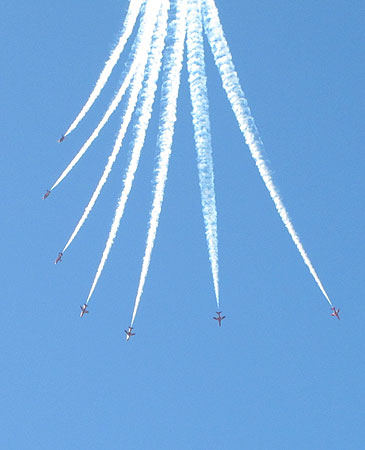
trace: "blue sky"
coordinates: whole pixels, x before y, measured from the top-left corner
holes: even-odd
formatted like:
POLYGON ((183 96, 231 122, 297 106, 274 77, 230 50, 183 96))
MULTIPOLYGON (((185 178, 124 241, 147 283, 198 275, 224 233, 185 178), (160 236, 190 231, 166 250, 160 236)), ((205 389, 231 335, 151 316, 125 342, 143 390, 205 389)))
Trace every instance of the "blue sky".
POLYGON ((80 321, 78 306, 84 302, 108 234, 129 151, 122 151, 111 178, 84 228, 59 265, 53 264, 90 197, 113 144, 121 114, 117 113, 81 163, 45 203, 40 199, 91 132, 120 82, 123 64, 119 65, 102 95, 80 127, 60 146, 56 141, 81 108, 118 36, 128 1, 38 1, 34 3, 23 1, 2 4, 1 25, 1 200, 1 297, 0 444, 3 449, 163 449, 338 450, 363 448, 364 432, 364 243, 362 236, 364 219, 363 44, 363 1, 216 1, 241 81, 265 145, 267 161, 301 239, 332 300, 343 311, 341 322, 330 317, 329 307, 295 249, 274 208, 236 124, 209 52, 207 58, 218 212, 221 306, 227 317, 220 330, 211 318, 216 310, 201 211, 186 68, 183 73, 174 143, 164 205, 148 278, 136 322, 136 336, 126 345, 123 329, 129 324, 143 255, 151 197, 151 183, 156 151, 157 113, 153 117, 137 176, 116 243, 90 305, 90 314, 80 321))

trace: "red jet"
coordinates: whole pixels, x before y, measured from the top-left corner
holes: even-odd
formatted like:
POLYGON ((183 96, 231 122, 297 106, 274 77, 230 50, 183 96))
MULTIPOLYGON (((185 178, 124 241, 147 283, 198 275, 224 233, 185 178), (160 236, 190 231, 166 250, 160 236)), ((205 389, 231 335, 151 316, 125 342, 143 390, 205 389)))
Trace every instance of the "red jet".
POLYGON ((55 261, 55 265, 56 264, 61 261, 62 261, 62 258, 63 254, 64 253, 60 252, 57 257, 55 261))
POLYGON ((60 139, 57 141, 60 143, 64 141, 65 137, 63 134, 60 139))
POLYGON ((220 327, 221 325, 221 321, 226 318, 226 316, 222 316, 221 318, 220 314, 223 312, 215 312, 217 313, 217 317, 213 317, 213 319, 217 320, 219 324, 220 327))
POLYGON ((81 318, 83 317, 85 313, 89 313, 88 309, 87 311, 87 307, 88 307, 86 303, 84 305, 80 306, 81 310, 80 317, 81 318))
POLYGON ((47 190, 43 197, 43 201, 44 200, 50 195, 51 191, 49 190, 47 190))
POLYGON ((131 337, 132 336, 136 334, 132 332, 133 327, 129 326, 128 332, 127 330, 124 330, 127 336, 126 339, 128 342, 131 337))
POLYGON ((331 316, 337 317, 338 319, 339 320, 340 320, 339 313, 340 309, 335 310, 337 309, 334 307, 331 308, 332 311, 331 316))

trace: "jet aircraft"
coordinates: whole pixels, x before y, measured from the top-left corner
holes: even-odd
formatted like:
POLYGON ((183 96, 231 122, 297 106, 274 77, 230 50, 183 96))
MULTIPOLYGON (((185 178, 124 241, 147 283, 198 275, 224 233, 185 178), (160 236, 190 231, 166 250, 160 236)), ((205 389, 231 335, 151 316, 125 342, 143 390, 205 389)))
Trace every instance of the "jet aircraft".
POLYGON ((50 195, 51 191, 49 190, 47 190, 43 197, 43 201, 44 200, 50 195))
POLYGON ((213 319, 217 320, 219 324, 220 327, 221 325, 221 321, 227 317, 225 316, 221 316, 221 313, 223 312, 216 312, 217 316, 218 317, 213 317, 213 319))
POLYGON ((81 311, 80 316, 81 319, 83 317, 85 313, 89 313, 89 311, 87 309, 88 305, 87 307, 87 304, 83 304, 85 305, 80 306, 81 311))
POLYGON ((59 143, 64 142, 62 141, 66 138, 65 137, 63 134, 58 141, 59 143))
POLYGON ((61 261, 62 261, 62 258, 63 254, 64 253, 60 252, 57 257, 55 261, 55 265, 56 264, 61 261))
POLYGON ((331 316, 337 317, 338 319, 339 321, 340 319, 339 314, 340 308, 336 310, 336 308, 334 307, 331 308, 332 311, 331 316))
POLYGON ((128 342, 131 337, 132 336, 136 334, 132 332, 133 327, 129 326, 128 332, 127 330, 124 330, 127 336, 126 339, 128 342))

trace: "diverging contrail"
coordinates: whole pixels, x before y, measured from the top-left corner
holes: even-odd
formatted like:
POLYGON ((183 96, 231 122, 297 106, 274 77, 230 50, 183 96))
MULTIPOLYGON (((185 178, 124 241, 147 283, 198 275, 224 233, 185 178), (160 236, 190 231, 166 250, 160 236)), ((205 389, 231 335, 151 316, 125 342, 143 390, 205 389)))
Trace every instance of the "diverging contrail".
POLYGON ((160 126, 157 144, 160 150, 157 163, 154 194, 146 245, 137 293, 132 317, 131 326, 133 325, 141 298, 148 271, 157 230, 164 194, 164 190, 167 177, 169 161, 170 157, 174 130, 174 126, 176 119, 176 110, 183 56, 186 27, 187 5, 187 0, 175 0, 176 10, 176 19, 172 26, 174 29, 174 36, 171 51, 168 51, 164 65, 166 71, 166 75, 162 87, 162 97, 161 101, 162 109, 160 119, 160 126))
POLYGON ((133 183, 136 170, 137 170, 141 152, 144 143, 146 132, 151 116, 158 78, 161 66, 162 55, 167 29, 167 24, 169 4, 169 0, 162 0, 162 4, 152 44, 147 66, 147 75, 140 97, 141 104, 139 110, 139 116, 135 128, 135 135, 132 153, 125 177, 123 190, 119 199, 118 204, 103 254, 100 262, 92 285, 86 301, 88 303, 94 291, 100 277, 109 254, 117 233, 133 183))
POLYGON ((202 29, 201 4, 201 0, 189 0, 187 27, 187 62, 189 74, 189 81, 192 105, 192 116, 194 128, 194 134, 197 153, 197 158, 203 215, 205 224, 205 232, 207 241, 217 305, 219 310, 219 276, 218 253, 217 214, 215 196, 213 161, 212 155, 208 97, 204 58, 204 51, 202 29))
POLYGON ((132 62, 120 88, 103 117, 95 129, 76 155, 72 160, 53 185, 51 191, 68 175, 88 149, 93 142, 98 136, 100 132, 120 103, 140 63, 141 57, 144 53, 146 46, 146 37, 154 23, 160 2, 155 0, 151 2, 148 2, 143 19, 142 19, 137 38, 136 37, 137 43, 135 47, 135 51, 132 62))
POLYGON ((103 173, 93 194, 81 218, 64 248, 63 253, 65 252, 80 230, 94 206, 100 194, 102 189, 108 178, 121 147, 138 100, 138 96, 141 90, 151 42, 154 23, 153 23, 144 36, 143 49, 139 56, 139 65, 134 77, 131 82, 129 99, 127 108, 123 117, 121 126, 112 152, 109 157, 103 173))
POLYGON ((203 0, 202 7, 204 26, 214 58, 222 79, 222 83, 232 107, 240 128, 261 176, 268 190, 278 212, 294 243, 318 286, 328 302, 332 307, 332 303, 321 282, 298 236, 290 219, 287 211, 272 180, 269 170, 262 155, 263 145, 246 99, 233 64, 231 55, 219 18, 217 9, 214 0, 203 0))
POLYGON ((110 55, 98 79, 94 88, 85 104, 76 118, 66 132, 64 136, 66 136, 74 130, 87 113, 101 92, 107 81, 113 69, 117 63, 121 54, 123 51, 126 43, 132 32, 138 15, 141 9, 141 6, 144 0, 131 0, 118 43, 110 55))

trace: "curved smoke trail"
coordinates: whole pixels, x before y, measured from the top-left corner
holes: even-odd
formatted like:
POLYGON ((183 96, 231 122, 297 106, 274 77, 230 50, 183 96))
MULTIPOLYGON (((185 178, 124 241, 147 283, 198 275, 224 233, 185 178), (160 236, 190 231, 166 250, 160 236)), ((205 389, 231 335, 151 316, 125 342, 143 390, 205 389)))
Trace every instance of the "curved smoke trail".
POLYGON ((175 23, 171 25, 174 29, 174 42, 165 62, 166 76, 162 88, 162 110, 160 118, 160 126, 158 140, 159 153, 155 178, 156 182, 152 207, 150 215, 150 221, 145 251, 135 303, 132 317, 131 326, 133 325, 141 298, 148 271, 159 221, 160 214, 164 196, 164 191, 167 175, 176 118, 176 111, 183 57, 184 45, 186 29, 187 5, 187 0, 175 0, 176 8, 176 18, 175 23))
POLYGON ((135 52, 133 56, 133 62, 132 62, 120 88, 103 117, 95 129, 76 155, 72 160, 53 185, 50 190, 55 189, 71 171, 86 152, 93 142, 98 136, 100 132, 116 109, 121 101, 140 63, 140 56, 143 52, 146 45, 146 33, 148 33, 151 27, 151 22, 155 17, 156 5, 159 5, 159 2, 153 1, 148 3, 139 30, 137 38, 136 37, 137 43, 135 47, 135 52))
POLYGON ((220 22, 217 9, 214 0, 202 0, 204 25, 205 31, 217 66, 222 79, 222 83, 248 147, 278 212, 294 243, 318 286, 328 302, 332 307, 332 303, 321 282, 296 232, 285 207, 274 184, 268 168, 262 156, 263 144, 257 129, 232 61, 232 57, 220 22))
POLYGON ((73 131, 85 116, 99 95, 108 80, 111 73, 118 61, 120 56, 124 49, 126 43, 132 32, 138 15, 145 0, 131 0, 129 7, 123 26, 120 38, 117 45, 112 52, 109 58, 105 64, 105 66, 100 75, 93 90, 85 104, 76 118, 64 135, 65 137, 73 131))
POLYGON ((201 5, 200 0, 189 0, 187 27, 187 63, 189 75, 189 81, 192 106, 192 115, 194 130, 195 144, 196 144, 202 207, 205 226, 205 232, 207 241, 217 305, 219 310, 219 276, 218 253, 217 214, 215 196, 214 177, 213 160, 212 155, 208 97, 204 58, 204 51, 202 30, 201 5))
POLYGON ((132 155, 126 173, 123 190, 119 200, 118 204, 105 248, 86 302, 88 303, 94 291, 107 259, 116 236, 132 186, 134 179, 135 173, 138 167, 139 160, 149 122, 151 117, 152 109, 156 91, 158 78, 161 66, 162 56, 167 29, 167 24, 169 4, 169 0, 163 0, 154 37, 147 67, 147 77, 141 95, 140 115, 135 126, 136 134, 133 145, 132 155))
POLYGON ((144 36, 143 44, 144 44, 143 50, 140 55, 139 65, 134 77, 131 82, 130 89, 130 94, 127 108, 122 119, 122 124, 113 148, 111 155, 109 156, 107 164, 95 190, 81 218, 64 248, 62 252, 63 254, 65 252, 80 230, 94 206, 100 194, 102 189, 108 178, 121 147, 128 127, 137 103, 138 97, 141 90, 146 66, 148 58, 149 48, 151 44, 154 23, 151 22, 151 25, 144 36))

